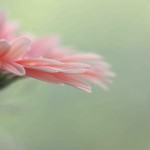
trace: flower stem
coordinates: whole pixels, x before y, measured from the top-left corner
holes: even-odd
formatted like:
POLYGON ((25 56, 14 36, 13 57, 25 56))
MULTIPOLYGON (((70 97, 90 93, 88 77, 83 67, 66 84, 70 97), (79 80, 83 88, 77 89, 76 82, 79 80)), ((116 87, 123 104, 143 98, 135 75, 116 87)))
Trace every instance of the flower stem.
POLYGON ((1 90, 5 88, 12 83, 18 80, 19 79, 21 78, 17 76, 13 76, 9 74, 1 73, 0 76, 0 90, 1 90))

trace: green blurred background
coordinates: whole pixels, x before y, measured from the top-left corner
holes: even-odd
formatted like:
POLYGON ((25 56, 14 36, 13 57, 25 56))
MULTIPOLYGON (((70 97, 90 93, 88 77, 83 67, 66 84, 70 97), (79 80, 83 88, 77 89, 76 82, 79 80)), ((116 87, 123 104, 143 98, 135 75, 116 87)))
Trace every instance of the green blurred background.
POLYGON ((68 86, 62 87, 51 85, 32 79, 23 80, 12 85, 8 88, 0 93, 1 100, 0 121, 0 127, 11 135, 14 139, 18 139, 24 142, 27 150, 150 150, 150 58, 150 1, 146 0, 55 0, 0 0, 0 8, 8 13, 9 18, 19 21, 22 31, 28 31, 41 36, 50 34, 55 35, 61 35, 64 45, 69 45, 78 50, 97 52, 101 54, 112 64, 114 72, 118 75, 114 80, 114 84, 110 85, 110 92, 106 92, 93 85, 93 94, 89 94, 68 86))

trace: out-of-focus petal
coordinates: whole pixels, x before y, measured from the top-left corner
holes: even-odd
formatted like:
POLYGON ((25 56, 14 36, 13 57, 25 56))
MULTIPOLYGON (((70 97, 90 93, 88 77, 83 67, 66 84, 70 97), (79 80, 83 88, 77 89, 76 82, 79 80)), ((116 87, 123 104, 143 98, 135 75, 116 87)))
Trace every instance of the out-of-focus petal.
POLYGON ((70 62, 68 61, 75 62, 89 60, 96 60, 101 58, 101 56, 97 54, 91 54, 93 53, 89 54, 75 54, 71 56, 67 56, 61 59, 61 61, 66 62, 70 62))
POLYGON ((16 22, 14 22, 8 21, 6 15, 2 12, 0 12, 0 39, 4 39, 10 41, 14 38, 16 38, 17 34, 17 30, 18 26, 16 22))

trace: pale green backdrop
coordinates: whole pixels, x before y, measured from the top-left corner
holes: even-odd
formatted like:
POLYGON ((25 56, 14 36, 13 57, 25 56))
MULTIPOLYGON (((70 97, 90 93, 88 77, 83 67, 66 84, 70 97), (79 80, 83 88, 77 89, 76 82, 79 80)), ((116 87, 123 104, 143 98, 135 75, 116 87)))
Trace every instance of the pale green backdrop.
MULTIPOLYGON (((0 121, 0 127, 12 136, 14 140, 23 142, 27 150, 150 150, 150 1, 146 0, 54 0, 0 0, 0 8, 8 13, 9 18, 18 20, 21 26, 21 31, 28 31, 41 36, 50 34, 55 35, 61 35, 64 45, 69 45, 78 50, 97 52, 103 55, 112 65, 117 76, 114 80, 114 84, 110 86, 110 92, 105 92, 93 85, 93 94, 89 94, 67 86, 63 87, 59 87, 55 85, 51 85, 32 79, 28 79, 16 83, 0 93, 1 100, 0 121)), ((24 148, 17 148, 21 150, 24 148)))

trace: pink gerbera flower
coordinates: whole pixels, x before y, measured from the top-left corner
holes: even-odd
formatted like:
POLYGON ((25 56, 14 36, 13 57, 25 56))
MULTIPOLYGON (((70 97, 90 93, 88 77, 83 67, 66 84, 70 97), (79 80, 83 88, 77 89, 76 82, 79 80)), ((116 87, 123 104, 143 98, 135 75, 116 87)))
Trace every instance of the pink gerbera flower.
POLYGON ((27 38, 22 37, 12 40, 15 32, 16 32, 14 27, 13 29, 11 24, 5 21, 5 18, 1 13, 0 18, 0 65, 1 73, 5 72, 9 74, 13 74, 13 76, 21 76, 21 77, 25 76, 34 78, 48 82, 57 84, 61 85, 68 84, 88 92, 91 92, 91 86, 87 83, 88 81, 94 83, 103 88, 107 90, 107 86, 104 84, 111 82, 109 78, 115 75, 110 71, 110 66, 103 59, 100 55, 92 53, 80 53, 70 49, 62 47, 60 45, 57 38, 51 37, 47 37, 39 39, 35 39, 31 41, 27 38))

